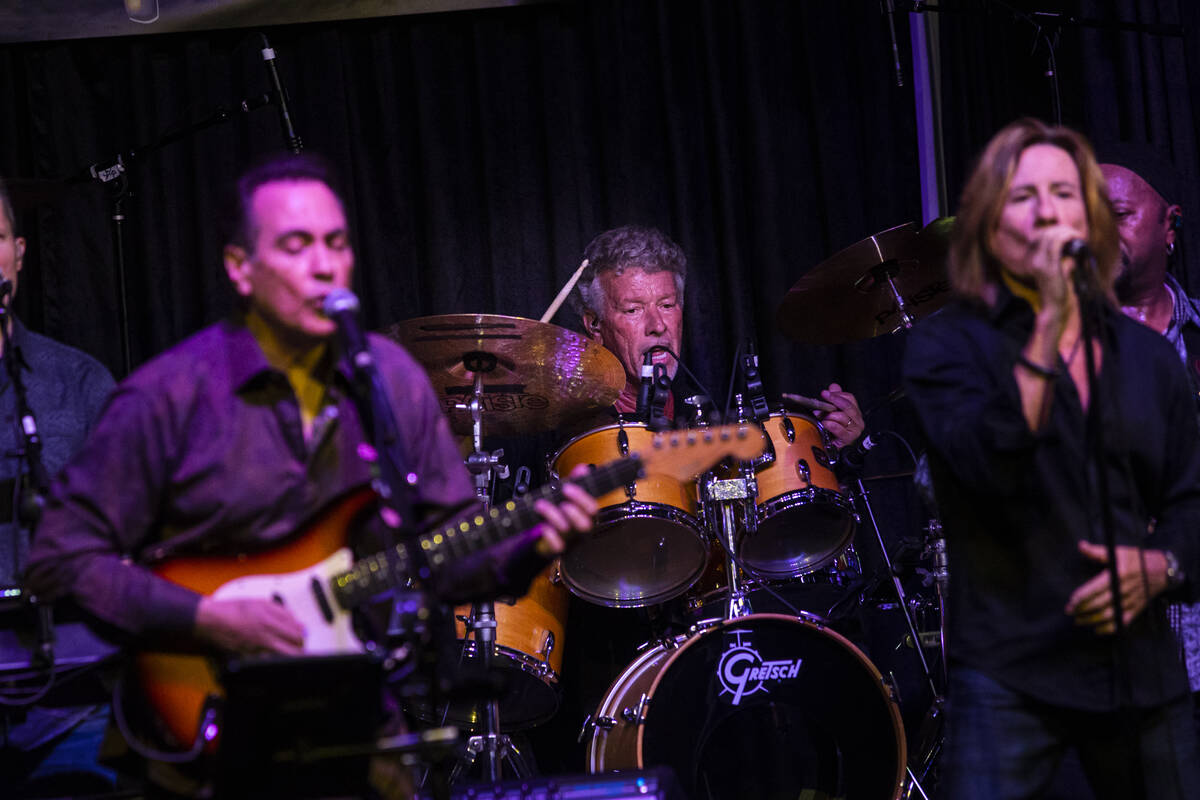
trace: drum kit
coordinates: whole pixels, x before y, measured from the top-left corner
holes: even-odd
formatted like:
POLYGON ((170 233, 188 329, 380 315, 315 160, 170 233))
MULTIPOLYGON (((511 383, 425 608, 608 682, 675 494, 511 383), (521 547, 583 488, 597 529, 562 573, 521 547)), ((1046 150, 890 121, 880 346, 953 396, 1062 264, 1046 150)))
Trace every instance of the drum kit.
MULTIPOLYGON (((814 584, 837 588, 841 603, 863 600, 853 536, 864 520, 872 527, 894 585, 893 607, 904 612, 908 642, 936 699, 939 690, 923 649, 938 636, 919 631, 911 611, 922 603, 906 596, 874 519, 861 478, 852 493, 844 487, 834 444, 819 420, 808 413, 739 402, 729 420, 759 425, 768 446, 754 461, 726 462, 692 481, 651 474, 598 498, 597 525, 533 583, 528 594, 512 603, 485 603, 456 610, 463 657, 502 677, 505 690, 497 699, 413 710, 434 722, 449 722, 477 733, 468 746, 469 759, 484 757, 487 779, 497 780, 504 760, 522 778, 531 771, 506 734, 548 721, 558 708, 569 592, 592 604, 616 608, 641 608, 682 601, 692 615, 689 628, 650 642, 613 682, 585 726, 589 772, 668 766, 676 771, 689 798, 782 796, 868 798, 921 797, 937 744, 920 742, 921 752, 909 753, 896 688, 869 657, 823 614, 794 608, 787 590, 814 584)), ((506 469, 502 451, 483 451, 483 434, 527 438, 606 412, 626 382, 617 358, 591 339, 545 322, 490 314, 455 314, 409 320, 385 330, 425 367, 454 432, 472 437, 467 464, 483 503, 506 469)), ((782 299, 776 319, 784 334, 807 343, 838 343, 903 330, 950 298, 944 263, 950 220, 940 220, 921 230, 911 223, 884 231, 838 253, 803 276, 782 299)), ((645 421, 616 417, 566 440, 546 461, 554 481, 579 465, 601 465, 644 447, 653 434, 645 421)))

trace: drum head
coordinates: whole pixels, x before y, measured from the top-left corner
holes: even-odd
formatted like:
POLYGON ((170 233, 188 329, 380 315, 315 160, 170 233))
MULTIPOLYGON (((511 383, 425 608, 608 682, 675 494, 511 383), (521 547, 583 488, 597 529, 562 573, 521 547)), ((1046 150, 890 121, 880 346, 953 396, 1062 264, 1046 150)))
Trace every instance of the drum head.
POLYGON ((766 505, 753 533, 744 533, 739 543, 738 558, 756 572, 772 578, 795 576, 826 565, 837 557, 851 541, 855 527, 855 519, 848 502, 836 493, 818 489, 812 489, 793 493, 774 500, 766 505))
POLYGON ((685 592, 701 577, 708 558, 708 543, 698 526, 691 517, 669 506, 641 504, 635 512, 628 505, 607 508, 597 517, 597 530, 580 538, 560 560, 560 573, 564 583, 574 594, 589 602, 614 607, 636 607, 669 600, 685 592))
POLYGON ((779 615, 756 615, 725 622, 688 641, 665 665, 652 686, 639 739, 639 766, 669 765, 677 772, 687 796, 696 800, 747 798, 845 798, 849 800, 877 800, 899 797, 905 763, 904 737, 897 710, 877 671, 860 651, 840 636, 809 622, 779 615))

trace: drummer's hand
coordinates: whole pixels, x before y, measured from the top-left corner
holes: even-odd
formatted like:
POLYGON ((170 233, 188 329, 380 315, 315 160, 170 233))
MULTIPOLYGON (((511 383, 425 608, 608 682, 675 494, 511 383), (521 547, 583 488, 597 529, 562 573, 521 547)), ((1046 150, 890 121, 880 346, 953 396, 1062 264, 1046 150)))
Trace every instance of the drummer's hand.
POLYGON ((865 431, 863 416, 857 400, 853 394, 842 390, 839 384, 831 383, 829 387, 821 392, 820 398, 810 398, 800 395, 786 393, 782 395, 785 402, 810 411, 814 417, 820 421, 833 438, 834 445, 840 448, 850 445, 863 435, 865 431))
POLYGON ((598 507, 595 499, 577 484, 569 481, 585 476, 589 470, 588 464, 578 464, 562 484, 563 499, 556 504, 544 499, 535 502, 534 507, 542 517, 541 536, 535 547, 538 554, 548 558, 561 554, 565 549, 567 540, 575 534, 591 530, 598 507))
MULTIPOLYGON (((1149 549, 1141 551, 1135 546, 1121 545, 1116 548, 1119 581, 1124 624, 1128 625, 1145 609, 1149 601, 1165 590, 1168 584, 1166 557, 1161 550, 1149 549)), ((1077 625, 1089 627, 1099 634, 1113 634, 1115 627, 1107 549, 1103 545, 1081 541, 1078 548, 1081 554, 1104 568, 1074 591, 1065 608, 1066 613, 1073 616, 1077 625)))

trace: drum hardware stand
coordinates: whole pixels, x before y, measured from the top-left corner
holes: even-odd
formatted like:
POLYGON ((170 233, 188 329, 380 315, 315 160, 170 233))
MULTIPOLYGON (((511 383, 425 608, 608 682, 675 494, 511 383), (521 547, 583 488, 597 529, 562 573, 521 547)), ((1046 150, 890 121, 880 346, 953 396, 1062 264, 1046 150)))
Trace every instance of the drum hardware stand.
POLYGON ((900 323, 893 329, 892 333, 896 333, 902 329, 911 329, 916 321, 907 303, 893 280, 900 270, 900 262, 894 259, 873 267, 856 282, 855 288, 865 293, 882 283, 886 283, 896 304, 896 310, 900 316, 900 323))
POLYGON ((937 687, 923 649, 920 645, 921 640, 915 625, 904 588, 885 545, 880 529, 869 500, 869 494, 861 478, 856 476, 854 499, 861 507, 873 530, 887 569, 891 577, 893 586, 910 636, 911 636, 925 676, 936 703, 942 696, 937 687))
MULTIPOLYGON (((753 614, 748 594, 740 584, 737 564, 733 555, 736 551, 734 505, 739 502, 744 504, 756 497, 757 489, 752 467, 742 465, 742 477, 734 479, 714 479, 703 483, 705 501, 719 507, 719 517, 712 515, 717 528, 716 533, 720 540, 725 553, 728 595, 726 603, 725 619, 732 619, 753 614)), ((748 519, 752 516, 748 511, 746 515, 748 519)))
MULTIPOLYGON (((484 374, 495 369, 497 358, 490 353, 474 352, 463 356, 464 367, 473 374, 473 391, 465 406, 471 415, 473 451, 467 456, 466 465, 474 477, 475 490, 486 510, 491 504, 492 476, 503 479, 508 476, 508 467, 502 462, 503 449, 489 453, 482 450, 482 403, 484 374)), ((532 774, 530 767, 508 736, 500 732, 499 701, 493 696, 483 706, 483 732, 468 738, 466 753, 452 771, 450 777, 451 784, 483 754, 485 779, 498 782, 502 776, 501 761, 507 761, 516 777, 525 778, 532 774)), ((473 635, 484 674, 492 673, 497 624, 493 602, 487 601, 473 604, 470 617, 466 622, 467 633, 473 635)))

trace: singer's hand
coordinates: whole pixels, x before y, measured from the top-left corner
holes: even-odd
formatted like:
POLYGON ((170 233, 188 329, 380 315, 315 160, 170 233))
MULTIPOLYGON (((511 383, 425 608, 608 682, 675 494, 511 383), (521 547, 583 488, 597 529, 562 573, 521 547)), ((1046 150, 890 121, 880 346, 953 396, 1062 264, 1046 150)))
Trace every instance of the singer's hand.
MULTIPOLYGON (((1132 546, 1123 545, 1116 548, 1123 620, 1127 626, 1145 609, 1150 600, 1165 590, 1168 584, 1166 559, 1162 551, 1150 549, 1142 551, 1132 546)), ((1113 633, 1115 628, 1107 549, 1102 545, 1081 541, 1078 549, 1085 558, 1106 567, 1074 591, 1065 608, 1066 613, 1073 616, 1076 624, 1092 628, 1098 634, 1105 635, 1113 633)))
POLYGON ((1024 263, 1043 304, 1043 309, 1048 313, 1054 313, 1062 325, 1074 314, 1076 306, 1075 294, 1072 288, 1072 274, 1077 266, 1075 260, 1063 255, 1064 249, 1071 240, 1087 237, 1073 227, 1065 225, 1055 225, 1040 230, 1038 235, 1030 242, 1024 263))
POLYGON ((843 390, 838 383, 831 383, 828 388, 822 391, 820 398, 811 398, 801 395, 784 393, 782 396, 786 404, 810 411, 814 417, 820 421, 833 438, 833 444, 839 448, 847 447, 861 437, 865 433, 864 419, 857 400, 853 394, 843 390))

